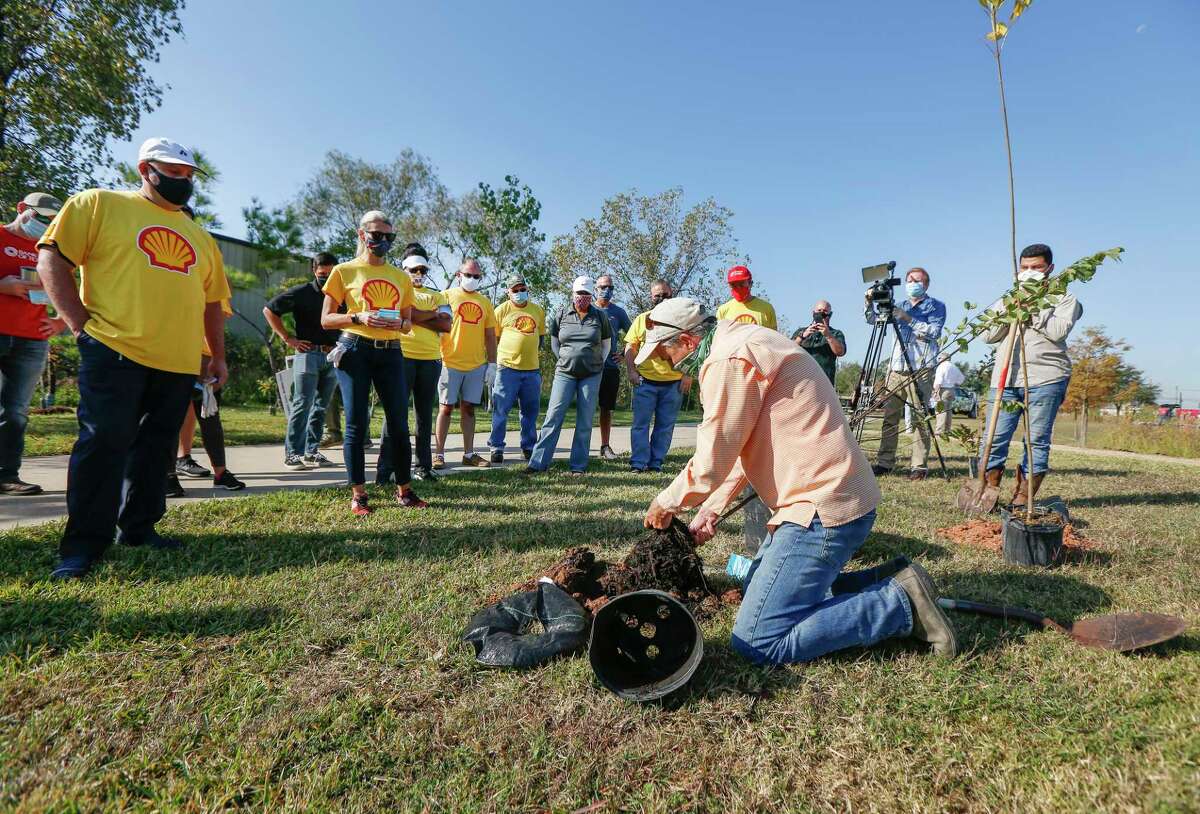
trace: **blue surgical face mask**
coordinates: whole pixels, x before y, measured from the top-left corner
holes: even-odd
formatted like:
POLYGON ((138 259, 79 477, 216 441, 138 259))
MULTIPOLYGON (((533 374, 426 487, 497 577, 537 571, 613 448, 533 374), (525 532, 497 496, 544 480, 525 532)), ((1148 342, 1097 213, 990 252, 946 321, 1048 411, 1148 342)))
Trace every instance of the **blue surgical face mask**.
POLYGON ((37 240, 41 238, 48 229, 48 225, 34 217, 31 212, 19 226, 22 232, 29 238, 33 240, 37 240))
POLYGON ((519 292, 512 292, 512 297, 515 304, 524 305, 529 301, 529 291, 521 291, 519 292))
POLYGON ((368 238, 366 244, 371 253, 380 258, 385 257, 391 250, 393 243, 393 239, 387 239, 378 241, 368 238))
POLYGON ((906 282, 906 292, 910 298, 919 298, 923 296, 926 290, 923 283, 915 281, 906 282))
POLYGON ((613 292, 613 286, 604 286, 602 287, 598 287, 597 291, 597 295, 599 299, 607 301, 610 299, 613 292))

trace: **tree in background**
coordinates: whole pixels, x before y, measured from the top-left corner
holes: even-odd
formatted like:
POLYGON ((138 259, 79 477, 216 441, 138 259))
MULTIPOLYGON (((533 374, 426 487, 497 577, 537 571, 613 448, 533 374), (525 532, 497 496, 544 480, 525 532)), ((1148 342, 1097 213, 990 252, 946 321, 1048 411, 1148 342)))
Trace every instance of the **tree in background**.
POLYGON ((97 172, 111 165, 110 140, 126 141, 140 123, 141 115, 159 107, 163 89, 148 75, 147 66, 158 60, 160 48, 183 32, 178 17, 181 0, 0 0, 0 208, 9 213, 31 188, 52 192, 63 198, 85 186, 98 185, 97 172))
POLYGON ((515 272, 523 275, 532 291, 544 297, 551 285, 551 269, 543 247, 546 235, 536 229, 542 206, 527 185, 522 185, 516 176, 505 175, 505 187, 494 189, 482 181, 477 191, 469 194, 456 204, 452 231, 442 238, 442 244, 461 255, 470 255, 480 260, 486 277, 489 271, 491 279, 484 284, 495 300, 496 289, 507 275, 515 272))
MULTIPOLYGON (((208 230, 220 229, 223 225, 213 206, 211 191, 221 180, 221 173, 200 149, 192 148, 192 155, 198 166, 199 171, 195 176, 194 192, 188 203, 195 215, 195 220, 208 230)), ((125 162, 117 162, 114 167, 117 185, 133 188, 141 188, 142 181, 135 164, 125 162)))
POLYGON ((730 221, 734 213, 710 197, 683 212, 683 188, 675 187, 651 196, 640 195, 636 189, 617 194, 603 202, 599 217, 582 219, 570 234, 560 235, 554 239, 551 250, 554 274, 564 291, 576 275, 585 274, 594 278, 604 273, 612 274, 623 298, 640 311, 649 308, 649 286, 659 277, 669 282, 677 295, 692 297, 713 308, 718 301, 716 282, 721 265, 737 255, 730 221))
POLYGON ((1158 401, 1161 388, 1146 380, 1144 372, 1123 362, 1119 366, 1117 373, 1117 379, 1111 400, 1116 407, 1118 416, 1124 407, 1134 407, 1147 404, 1153 404, 1158 401))
POLYGON ((1076 417, 1076 439, 1081 445, 1086 446, 1089 414, 1091 410, 1112 401, 1120 380, 1123 363, 1122 353, 1130 349, 1129 345, 1122 340, 1114 340, 1109 337, 1102 326, 1085 328, 1082 337, 1073 340, 1068 347, 1068 353, 1072 363, 1071 377, 1062 409, 1073 412, 1076 417))
MULTIPOLYGON (((399 245, 411 241, 420 241, 435 253, 450 225, 452 201, 429 159, 407 148, 390 163, 375 163, 355 158, 337 150, 329 150, 322 165, 302 188, 293 205, 294 210, 308 247, 312 251, 327 250, 344 259, 352 257, 356 250, 356 232, 361 215, 368 210, 380 210, 388 215, 397 231, 399 245)), ((430 258, 437 261, 445 268, 440 258, 430 258)))
POLYGON ((836 371, 835 378, 835 388, 838 394, 842 396, 850 396, 853 392, 857 384, 862 372, 862 365, 856 361, 843 364, 839 364, 836 371))

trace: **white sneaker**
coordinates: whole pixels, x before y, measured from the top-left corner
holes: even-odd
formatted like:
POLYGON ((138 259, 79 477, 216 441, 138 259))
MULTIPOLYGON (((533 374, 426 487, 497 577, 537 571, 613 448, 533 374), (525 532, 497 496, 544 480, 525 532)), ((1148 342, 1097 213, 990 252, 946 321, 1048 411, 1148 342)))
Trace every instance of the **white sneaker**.
POLYGON ((608 445, 601 446, 600 457, 605 460, 619 460, 619 455, 608 445))

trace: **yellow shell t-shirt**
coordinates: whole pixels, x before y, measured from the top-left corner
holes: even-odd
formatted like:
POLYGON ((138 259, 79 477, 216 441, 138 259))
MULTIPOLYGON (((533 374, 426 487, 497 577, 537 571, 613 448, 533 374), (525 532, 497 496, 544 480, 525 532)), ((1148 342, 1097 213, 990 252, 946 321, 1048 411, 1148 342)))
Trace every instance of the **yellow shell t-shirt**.
MULTIPOLYGON (((648 380, 663 382, 680 380, 683 374, 675 369, 667 360, 656 357, 652 357, 637 367, 639 374, 648 380)), ((625 334, 626 348, 634 345, 641 346, 646 340, 646 320, 649 312, 643 312, 634 319, 629 330, 625 334)))
MULTIPOLYGON (((322 290, 339 304, 345 303, 347 314, 362 313, 384 309, 400 310, 414 306, 414 289, 408 274, 387 263, 372 265, 365 259, 357 259, 334 266, 322 290)), ((368 339, 395 340, 403 337, 400 331, 371 327, 359 324, 351 324, 342 330, 368 339)))
POLYGON ((718 319, 728 320, 738 323, 750 323, 777 330, 777 323, 776 316, 773 306, 765 300, 753 296, 744 303, 731 299, 718 307, 716 314, 718 319))
POLYGON ((38 243, 39 247, 53 246, 80 269, 82 302, 90 317, 83 329, 92 337, 123 356, 147 367, 175 373, 198 374, 204 343, 204 311, 207 303, 228 300, 231 295, 215 241, 206 231, 181 212, 163 209, 137 192, 88 189, 70 198, 38 243))
POLYGON ((495 311, 500 333, 498 347, 498 364, 514 370, 529 371, 539 369, 539 337, 546 335, 544 308, 537 304, 530 302, 523 306, 519 306, 507 299, 495 311))
MULTIPOLYGON (((441 358, 441 334, 431 329, 414 324, 411 333, 400 337, 404 357, 416 360, 437 360, 441 358)), ((414 308, 423 311, 435 311, 440 306, 449 305, 444 292, 421 288, 414 288, 414 308)))
POLYGON ((452 312, 453 321, 451 330, 441 335, 443 363, 452 369, 462 372, 473 370, 487 362, 485 332, 489 328, 495 330, 497 326, 496 315, 493 307, 486 297, 477 292, 468 292, 460 287, 453 287, 444 292, 452 312))

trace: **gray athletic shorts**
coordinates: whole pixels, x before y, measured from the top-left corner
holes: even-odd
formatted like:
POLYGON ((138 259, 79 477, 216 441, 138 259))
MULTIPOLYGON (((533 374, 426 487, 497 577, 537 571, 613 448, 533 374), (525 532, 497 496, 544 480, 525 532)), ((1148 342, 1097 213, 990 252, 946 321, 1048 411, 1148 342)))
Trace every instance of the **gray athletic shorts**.
POLYGON ((487 365, 486 363, 470 371, 460 371, 443 364, 441 375, 438 384, 439 400, 441 404, 450 405, 457 405, 460 400, 477 405, 481 403, 485 380, 487 365))

